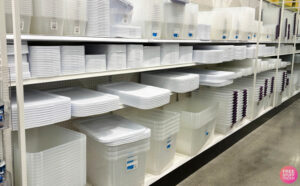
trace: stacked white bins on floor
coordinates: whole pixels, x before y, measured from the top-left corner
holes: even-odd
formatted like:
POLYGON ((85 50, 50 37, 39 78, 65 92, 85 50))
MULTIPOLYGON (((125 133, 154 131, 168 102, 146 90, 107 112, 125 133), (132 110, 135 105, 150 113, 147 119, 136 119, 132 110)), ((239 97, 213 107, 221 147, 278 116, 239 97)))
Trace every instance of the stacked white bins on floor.
MULTIPOLYGON (((86 182, 86 135, 67 129, 53 125, 52 126, 42 127, 26 130, 26 142, 27 176, 28 180, 27 185, 34 186, 85 186, 86 182)), ((13 136, 14 142, 14 155, 15 185, 22 185, 20 178, 21 178, 20 171, 20 151, 18 145, 18 137, 16 132, 13 136)))
POLYGON ((119 116, 113 115, 106 115, 99 117, 90 118, 78 121, 73 125, 87 135, 87 176, 88 182, 95 186, 140 186, 144 184, 144 180, 146 165, 146 153, 149 149, 149 145, 150 129, 132 122, 119 116))
POLYGON ((151 133, 150 150, 147 154, 147 160, 146 162, 147 172, 157 175, 160 174, 171 166, 175 155, 177 134, 179 130, 179 126, 180 116, 178 113, 166 111, 167 110, 161 110, 157 109, 146 111, 140 111, 136 110, 130 111, 127 109, 124 111, 119 112, 120 115, 151 129, 151 133))
POLYGON ((194 99, 189 99, 165 106, 164 109, 169 111, 176 112, 180 114, 180 130, 178 134, 177 140, 176 151, 180 153, 192 156, 196 155, 209 139, 213 135, 215 127, 216 121, 216 116, 217 104, 212 104, 203 100, 192 98, 194 99))

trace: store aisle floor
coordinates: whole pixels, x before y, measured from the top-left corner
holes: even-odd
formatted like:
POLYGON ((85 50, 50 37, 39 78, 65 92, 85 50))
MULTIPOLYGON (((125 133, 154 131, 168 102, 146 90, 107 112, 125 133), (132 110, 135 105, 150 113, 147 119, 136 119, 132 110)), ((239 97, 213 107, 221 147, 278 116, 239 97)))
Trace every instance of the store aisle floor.
MULTIPOLYGON (((204 166, 192 175, 179 184, 179 186, 275 186, 288 185, 281 182, 279 174, 282 167, 290 165, 295 167, 298 171, 298 175, 300 172, 300 100, 298 100, 269 120, 260 127, 234 145, 216 158, 204 166)), ((297 181, 290 185, 300 185, 300 179, 299 176, 297 181)))

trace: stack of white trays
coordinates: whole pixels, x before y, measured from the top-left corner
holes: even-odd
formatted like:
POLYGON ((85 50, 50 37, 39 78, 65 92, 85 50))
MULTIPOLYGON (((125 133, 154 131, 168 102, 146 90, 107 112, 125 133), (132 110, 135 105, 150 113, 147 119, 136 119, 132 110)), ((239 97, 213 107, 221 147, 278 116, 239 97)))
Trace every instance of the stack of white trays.
POLYGON ((160 66, 161 59, 160 56, 160 46, 144 46, 143 49, 144 54, 143 55, 144 59, 143 61, 143 65, 141 66, 145 67, 149 67, 160 66))
POLYGON ((127 67, 128 69, 135 68, 139 68, 143 67, 143 58, 144 60, 143 51, 143 45, 131 44, 130 44, 126 46, 127 56, 127 67))
POLYGON ((161 65, 167 65, 178 64, 179 62, 179 44, 161 44, 160 48, 161 60, 161 65))
POLYGON ((86 72, 97 72, 106 71, 107 67, 106 69, 106 55, 85 55, 85 59, 86 63, 85 65, 86 69, 86 72))
POLYGON ((30 70, 32 77, 46 77, 59 76, 61 73, 61 57, 60 46, 30 46, 29 49, 29 56, 30 70))
POLYGON ((102 92, 87 89, 78 87, 74 87, 72 88, 66 88, 53 90, 49 91, 54 94, 60 95, 71 99, 72 112, 72 116, 75 117, 84 117, 106 113, 119 109, 121 104, 118 96, 110 95, 112 94, 100 93, 102 92))
POLYGON ((146 84, 158 87, 164 88, 176 93, 186 93, 194 90, 198 88, 199 88, 199 76, 196 74, 189 73, 164 71, 161 71, 157 72, 150 72, 142 73, 141 78, 141 83, 146 84))
MULTIPOLYGON (((71 118, 71 102, 70 98, 44 92, 33 90, 27 90, 24 94, 24 125, 26 129, 44 126, 60 122, 67 120, 71 118)), ((15 94, 13 94, 11 103, 12 111, 12 129, 17 131, 18 127, 18 116, 16 99, 15 94)))
POLYGON ((193 46, 179 46, 179 63, 192 63, 193 61, 193 46))
POLYGON ((225 51, 223 50, 208 50, 194 49, 193 52, 193 62, 201 64, 213 64, 222 63, 224 59, 225 53, 225 51))
POLYGON ((99 44, 101 45, 95 44, 91 45, 87 45, 86 48, 86 53, 89 54, 105 54, 106 56, 107 70, 119 70, 126 69, 126 52, 126 45, 112 44, 99 44))
POLYGON ((176 139, 179 128, 180 115, 178 113, 169 111, 156 109, 147 111, 139 111, 136 109, 132 110, 126 109, 127 110, 117 113, 126 118, 142 125, 150 129, 151 129, 150 151, 148 151, 146 164, 147 166, 147 172, 153 174, 158 175, 167 169, 172 165, 175 154, 176 148, 176 139))
POLYGON ((116 83, 107 84, 101 85, 101 84, 97 86, 98 91, 106 92, 112 94, 119 96, 122 103, 129 106, 141 109, 151 109, 159 107, 168 103, 169 103, 170 99, 171 92, 169 90, 155 87, 142 84, 140 84, 132 82, 118 82, 116 83))
POLYGON ((195 47, 194 48, 194 49, 211 50, 223 50, 224 52, 223 60, 224 62, 227 61, 232 61, 234 59, 235 55, 235 46, 231 45, 205 45, 201 46, 203 45, 199 45, 195 47))
POLYGON ((146 167, 146 153, 149 149, 150 129, 144 127, 133 122, 116 115, 103 115, 105 116, 84 119, 75 123, 75 127, 87 135, 87 180, 91 185, 112 186, 119 186, 123 185, 130 186, 140 186, 144 184, 144 180, 146 167))
MULTIPOLYGON (((13 81, 17 80, 16 79, 16 75, 15 60, 14 45, 8 44, 7 47, 7 56, 9 71, 10 80, 13 81)), ((22 56, 23 74, 23 79, 29 79, 31 76, 29 68, 28 57, 29 51, 27 43, 22 43, 22 56)))
MULTIPOLYGON (((33 129, 26 130, 26 143, 27 181, 27 185, 46 186, 67 186, 65 185, 74 186, 82 186, 86 184, 86 135, 64 128, 52 125, 52 126, 41 127, 33 129)), ((21 174, 20 150, 18 144, 18 137, 15 132, 13 136, 14 146, 14 154, 15 185, 22 185, 21 174)))
POLYGON ((84 73, 85 71, 85 47, 83 46, 61 46, 61 70, 63 75, 75 74, 84 73))
POLYGON ((247 47, 245 46, 239 46, 235 45, 235 50, 234 48, 235 52, 234 59, 237 60, 242 60, 247 58, 247 47))

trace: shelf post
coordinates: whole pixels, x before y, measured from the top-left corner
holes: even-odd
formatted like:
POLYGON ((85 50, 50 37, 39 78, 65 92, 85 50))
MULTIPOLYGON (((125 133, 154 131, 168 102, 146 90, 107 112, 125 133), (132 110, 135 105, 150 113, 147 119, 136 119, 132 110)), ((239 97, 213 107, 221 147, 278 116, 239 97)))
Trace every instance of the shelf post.
POLYGON ((25 134, 24 117, 24 97, 23 76, 22 55, 21 51, 22 51, 21 41, 20 20, 20 9, 19 5, 20 1, 18 0, 12 0, 12 14, 13 24, 14 46, 15 61, 16 73, 16 91, 18 118, 18 141, 20 152, 21 181, 22 186, 27 186, 27 172, 26 151, 26 138, 25 134))

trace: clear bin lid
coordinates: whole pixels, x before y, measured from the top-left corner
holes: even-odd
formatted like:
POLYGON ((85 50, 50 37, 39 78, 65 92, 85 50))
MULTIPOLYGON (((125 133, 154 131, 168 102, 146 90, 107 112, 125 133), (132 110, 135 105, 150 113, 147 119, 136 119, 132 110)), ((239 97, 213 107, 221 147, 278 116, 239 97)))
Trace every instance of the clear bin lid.
POLYGON ((76 127, 83 132, 97 141, 104 144, 108 146, 118 146, 124 144, 135 142, 144 139, 149 138, 151 133, 149 129, 141 125, 139 125, 122 117, 114 115, 109 114, 104 116, 91 118, 89 119, 81 120, 75 123, 75 127, 76 127))

